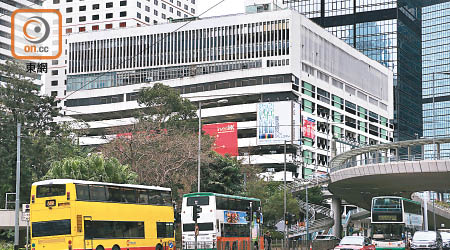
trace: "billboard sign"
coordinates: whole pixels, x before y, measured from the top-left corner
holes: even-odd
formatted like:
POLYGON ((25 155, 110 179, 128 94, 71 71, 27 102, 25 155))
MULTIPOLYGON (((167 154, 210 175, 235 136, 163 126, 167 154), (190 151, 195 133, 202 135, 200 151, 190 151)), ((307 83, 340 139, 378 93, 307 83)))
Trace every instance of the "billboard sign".
POLYGON ((305 117, 303 120, 303 125, 302 129, 303 133, 303 137, 312 138, 310 139, 315 139, 315 129, 316 123, 315 119, 305 117))
POLYGON ((212 137, 215 137, 214 147, 214 151, 222 155, 228 154, 231 156, 238 156, 238 147, 237 124, 235 121, 230 123, 208 124, 203 126, 202 128, 204 132, 212 137))
POLYGON ((245 218, 247 213, 246 212, 234 211, 224 211, 224 223, 235 224, 246 224, 247 222, 246 218, 245 218))
POLYGON ((272 102, 258 103, 257 112, 257 145, 262 145, 283 144, 285 140, 289 143, 299 143, 300 135, 300 106, 298 103, 291 101, 284 101, 280 102, 272 102))

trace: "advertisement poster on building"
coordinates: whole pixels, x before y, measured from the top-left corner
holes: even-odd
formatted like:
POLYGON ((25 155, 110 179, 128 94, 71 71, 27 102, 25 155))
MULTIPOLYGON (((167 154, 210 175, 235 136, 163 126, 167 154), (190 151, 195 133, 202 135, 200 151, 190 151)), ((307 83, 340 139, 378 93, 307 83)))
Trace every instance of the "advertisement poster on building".
POLYGON ((303 133, 303 137, 306 137, 311 139, 315 139, 315 127, 316 123, 315 119, 305 117, 303 120, 303 125, 302 129, 303 133))
POLYGON ((213 146, 214 151, 222 155, 228 154, 231 156, 238 156, 238 144, 237 129, 237 125, 236 121, 231 123, 227 123, 209 124, 203 126, 202 128, 205 133, 216 139, 213 146))
POLYGON ((289 144, 296 143, 300 137, 300 106, 298 103, 291 101, 284 101, 280 102, 272 102, 258 103, 257 112, 257 144, 262 145, 283 144, 286 140, 289 144))

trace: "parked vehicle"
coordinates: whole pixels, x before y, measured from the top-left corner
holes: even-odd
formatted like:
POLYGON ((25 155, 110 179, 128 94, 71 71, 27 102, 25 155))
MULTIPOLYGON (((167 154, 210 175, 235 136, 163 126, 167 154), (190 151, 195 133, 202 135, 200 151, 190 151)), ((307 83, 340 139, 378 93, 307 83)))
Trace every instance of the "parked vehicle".
POLYGON ((443 249, 448 250, 450 250, 450 232, 441 232, 441 234, 443 245, 443 249))
POLYGON ((338 250, 375 250, 375 245, 372 244, 370 239, 366 237, 362 236, 345 236, 340 242, 338 246, 333 249, 338 250))
POLYGON ((426 249, 441 250, 442 248, 442 240, 441 235, 439 232, 431 231, 416 231, 414 235, 411 244, 411 250, 422 249, 426 249))

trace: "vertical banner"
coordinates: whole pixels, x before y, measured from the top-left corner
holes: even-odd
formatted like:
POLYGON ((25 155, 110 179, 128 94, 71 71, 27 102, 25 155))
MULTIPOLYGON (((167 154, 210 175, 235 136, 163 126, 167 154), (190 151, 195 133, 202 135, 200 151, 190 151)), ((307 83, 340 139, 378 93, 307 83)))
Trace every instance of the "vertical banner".
POLYGON ((300 106, 298 103, 291 101, 283 101, 281 102, 272 102, 258 103, 257 110, 257 145, 262 145, 283 144, 285 140, 290 144, 291 142, 296 143, 300 138, 300 106))
POLYGON ((237 129, 237 125, 236 121, 231 123, 227 123, 211 124, 203 125, 202 128, 204 132, 212 137, 215 137, 214 147, 214 151, 222 155, 228 154, 231 156, 238 156, 238 144, 237 129))
POLYGON ((303 125, 302 129, 303 133, 303 137, 306 137, 311 139, 315 139, 315 119, 309 118, 304 118, 303 121, 303 125))

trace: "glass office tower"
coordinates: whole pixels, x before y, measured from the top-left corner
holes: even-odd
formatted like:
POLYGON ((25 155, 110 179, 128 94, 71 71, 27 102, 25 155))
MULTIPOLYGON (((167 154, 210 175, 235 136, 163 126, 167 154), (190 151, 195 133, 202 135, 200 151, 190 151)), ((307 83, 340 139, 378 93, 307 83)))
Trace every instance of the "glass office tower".
MULTIPOLYGON (((422 54, 423 66, 422 72, 423 80, 423 101, 424 137, 446 137, 450 136, 450 75, 447 74, 450 69, 450 2, 444 2, 428 6, 424 6, 422 10, 423 15, 422 30, 422 42, 423 50, 422 54)), ((442 153, 450 153, 450 145, 444 143, 440 148, 442 153)), ((433 146, 425 147, 426 153, 433 154, 433 146)))
POLYGON ((421 1, 415 0, 311 0, 307 1, 291 0, 286 3, 293 9, 297 10, 360 51, 369 57, 383 64, 394 72, 394 122, 395 129, 394 136, 396 140, 403 140, 414 139, 422 136, 422 104, 421 25, 421 1))

